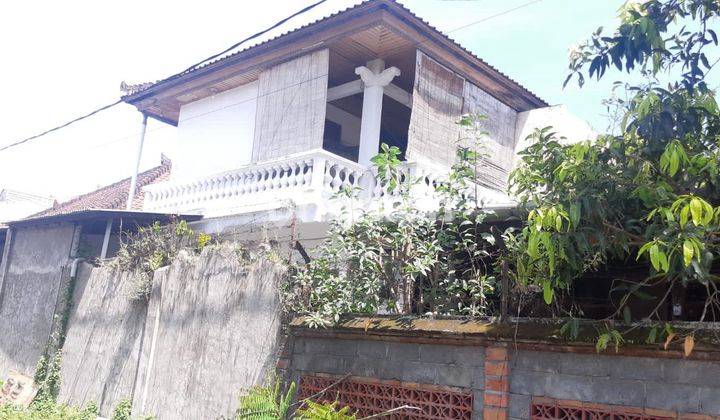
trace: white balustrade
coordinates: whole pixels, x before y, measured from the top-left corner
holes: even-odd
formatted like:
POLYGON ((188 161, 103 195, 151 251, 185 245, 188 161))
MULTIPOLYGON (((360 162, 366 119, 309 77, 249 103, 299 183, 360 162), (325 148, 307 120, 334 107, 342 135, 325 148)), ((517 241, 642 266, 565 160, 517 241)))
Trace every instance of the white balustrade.
MULTIPOLYGON (((312 206, 330 214, 339 207, 331 204, 331 198, 342 190, 349 189, 355 192, 360 206, 368 209, 384 207, 389 209, 398 199, 398 191, 390 191, 378 182, 374 172, 358 164, 323 150, 314 150, 309 152, 288 156, 282 159, 248 165, 238 169, 187 182, 173 181, 151 185, 144 188, 144 211, 174 213, 199 213, 209 216, 215 216, 246 213, 277 208, 286 202, 293 202, 297 205, 312 206)), ((422 210, 435 210, 440 203, 436 188, 446 180, 447 170, 420 166, 414 163, 404 163, 402 169, 402 182, 413 180, 410 191, 413 200, 422 210)), ((327 216, 314 214, 314 218, 327 216)))

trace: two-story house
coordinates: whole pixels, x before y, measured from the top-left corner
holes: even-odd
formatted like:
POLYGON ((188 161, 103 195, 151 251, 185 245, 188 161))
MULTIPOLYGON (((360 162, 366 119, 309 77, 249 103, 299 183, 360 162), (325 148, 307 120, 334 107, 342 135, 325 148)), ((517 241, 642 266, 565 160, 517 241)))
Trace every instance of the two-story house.
MULTIPOLYGON (((144 211, 200 213, 208 217, 264 212, 292 204, 302 220, 325 220, 332 211, 327 198, 342 187, 358 186, 381 142, 400 147, 409 170, 427 178, 430 189, 417 199, 432 207, 432 181, 447 172, 455 157, 460 128, 457 124, 463 114, 476 113, 488 116, 485 129, 489 132, 486 149, 489 155, 481 177, 483 200, 500 205, 512 202, 505 193, 507 177, 523 140, 534 128, 551 125, 571 140, 582 140, 593 134, 588 125, 569 114, 563 106, 551 106, 393 0, 371 0, 310 24, 158 82, 131 87, 124 100, 149 117, 177 126, 179 148, 170 181, 146 187, 144 211)), ((378 191, 368 191, 369 203, 382 194, 378 191)))

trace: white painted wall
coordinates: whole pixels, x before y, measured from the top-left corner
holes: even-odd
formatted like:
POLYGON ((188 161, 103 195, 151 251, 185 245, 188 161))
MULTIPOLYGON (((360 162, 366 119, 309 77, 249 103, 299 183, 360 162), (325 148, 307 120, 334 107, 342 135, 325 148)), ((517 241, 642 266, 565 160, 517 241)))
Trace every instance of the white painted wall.
POLYGON ((553 131, 557 133, 558 137, 566 137, 565 143, 572 143, 594 139, 598 135, 587 122, 569 111, 565 105, 556 105, 518 113, 515 132, 516 136, 515 149, 515 153, 521 151, 531 144, 526 137, 530 135, 537 129, 552 126, 553 131))
POLYGON ((187 180, 237 168, 251 162, 253 144, 258 90, 258 82, 252 82, 242 86, 181 106, 178 127, 178 144, 177 155, 173 157, 172 180, 187 180))

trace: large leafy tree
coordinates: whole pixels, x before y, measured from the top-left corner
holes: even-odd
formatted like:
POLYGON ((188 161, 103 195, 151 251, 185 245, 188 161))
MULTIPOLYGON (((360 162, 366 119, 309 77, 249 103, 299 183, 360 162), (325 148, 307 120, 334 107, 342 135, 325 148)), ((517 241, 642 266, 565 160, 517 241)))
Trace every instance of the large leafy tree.
POLYGON ((614 317, 635 318, 626 304, 631 296, 647 295, 645 289, 662 290, 651 313, 642 315, 649 324, 666 318, 659 310, 674 290, 693 284, 701 284, 707 295, 701 321, 720 308, 720 280, 717 269, 720 252, 720 119, 715 93, 705 81, 717 63, 718 36, 713 29, 719 27, 720 0, 651 0, 625 4, 619 13, 620 23, 612 35, 604 35, 601 28, 583 45, 571 52, 570 69, 566 84, 575 79, 582 86, 587 77, 602 79, 615 69, 625 73, 641 73, 644 77, 642 85, 628 86, 628 100, 619 102, 623 113, 618 135, 603 135, 594 140, 573 144, 565 143, 548 128, 535 132, 533 145, 522 153, 522 163, 511 178, 512 187, 529 207, 529 218, 521 234, 509 243, 516 244, 511 258, 517 282, 541 286, 545 302, 551 304, 580 277, 613 261, 648 261, 647 277, 627 284, 625 296, 619 300, 614 317), (658 79, 673 81, 661 86, 658 79))

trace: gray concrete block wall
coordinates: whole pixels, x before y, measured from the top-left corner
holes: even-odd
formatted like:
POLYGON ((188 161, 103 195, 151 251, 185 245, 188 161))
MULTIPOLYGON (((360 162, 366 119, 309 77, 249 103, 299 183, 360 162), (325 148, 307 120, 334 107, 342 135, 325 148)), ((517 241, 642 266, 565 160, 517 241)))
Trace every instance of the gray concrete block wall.
POLYGON ((720 415, 720 362, 585 354, 543 352, 520 350, 510 356, 510 399, 509 414, 511 418, 527 419, 531 396, 571 400, 604 404, 611 404, 676 411, 684 413, 697 413, 720 415))
POLYGON ((276 285, 283 269, 266 259, 246 267, 241 265, 232 249, 221 248, 217 250, 206 249, 200 257, 182 254, 170 266, 155 272, 153 289, 149 302, 133 400, 134 415, 153 414, 159 419, 232 417, 237 406, 238 397, 243 390, 262 383, 274 370, 281 322, 280 303, 276 285))
POLYGON ((391 342, 372 340, 346 340, 304 337, 294 337, 290 367, 291 378, 296 381, 304 374, 321 373, 336 375, 348 374, 370 378, 466 388, 472 390, 475 409, 475 418, 481 418, 483 399, 485 351, 483 347, 479 347, 391 342))
POLYGON ((53 320, 59 293, 65 277, 64 268, 68 264, 74 233, 74 225, 68 223, 37 227, 15 228, 10 245, 0 292, 0 378, 6 378, 10 370, 16 370, 33 377, 36 365, 46 346, 52 329, 53 320))
POLYGON ((76 405, 84 405, 91 401, 98 403, 101 414, 109 416, 113 408, 120 400, 132 397, 133 387, 136 376, 147 308, 146 302, 128 300, 124 288, 132 279, 133 274, 106 267, 94 267, 89 264, 81 264, 76 280, 74 298, 64 345, 61 369, 60 401, 76 405))

